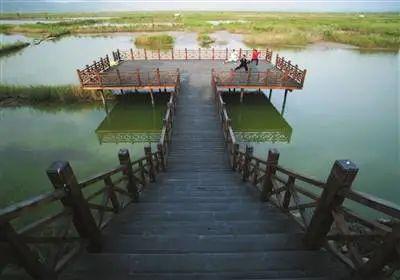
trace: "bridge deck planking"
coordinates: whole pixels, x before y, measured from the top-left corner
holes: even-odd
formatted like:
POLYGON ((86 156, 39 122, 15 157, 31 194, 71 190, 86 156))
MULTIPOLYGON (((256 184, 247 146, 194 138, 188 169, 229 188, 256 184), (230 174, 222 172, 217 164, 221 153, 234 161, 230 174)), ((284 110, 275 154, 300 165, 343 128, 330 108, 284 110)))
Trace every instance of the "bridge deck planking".
MULTIPOLYGON (((268 203, 260 203, 257 192, 251 185, 242 183, 241 178, 230 170, 219 119, 216 113, 210 83, 210 68, 215 67, 227 67, 219 62, 210 62, 190 63, 182 61, 155 61, 141 62, 133 61, 119 66, 134 68, 140 64, 141 69, 149 69, 171 67, 181 68, 182 91, 179 97, 173 131, 171 151, 168 164, 168 172, 161 174, 157 179, 143 194, 139 203, 131 206, 113 220, 104 233, 104 248, 101 254, 84 253, 62 273, 60 279, 235 279, 347 279, 348 271, 345 266, 326 251, 307 251, 301 243, 301 229, 290 218, 268 203)), ((270 67, 266 64, 260 67, 270 67)))

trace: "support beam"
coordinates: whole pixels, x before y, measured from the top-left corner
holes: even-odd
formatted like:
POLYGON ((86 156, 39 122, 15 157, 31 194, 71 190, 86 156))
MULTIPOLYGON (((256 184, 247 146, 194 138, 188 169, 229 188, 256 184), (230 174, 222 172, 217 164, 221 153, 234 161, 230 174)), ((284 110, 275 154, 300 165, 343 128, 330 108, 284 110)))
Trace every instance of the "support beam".
POLYGON ((243 103, 244 94, 244 90, 245 89, 241 88, 240 99, 240 103, 243 103))
POLYGON ((282 104, 281 115, 285 114, 284 113, 285 108, 286 104, 287 97, 288 91, 288 89, 286 89, 284 95, 284 99, 282 104))
POLYGON ((154 100, 153 89, 151 89, 150 92, 151 101, 153 108, 155 104, 154 100))
POLYGON ((271 90, 270 88, 269 95, 268 99, 271 101, 272 93, 272 88, 271 90))

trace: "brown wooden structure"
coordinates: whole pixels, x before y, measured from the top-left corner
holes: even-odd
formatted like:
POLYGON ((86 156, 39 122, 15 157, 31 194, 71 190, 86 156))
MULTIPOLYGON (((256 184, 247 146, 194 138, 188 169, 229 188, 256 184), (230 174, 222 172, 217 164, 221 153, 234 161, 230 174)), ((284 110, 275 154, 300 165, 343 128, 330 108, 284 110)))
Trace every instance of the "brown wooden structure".
POLYGON ((358 171, 357 166, 350 160, 336 160, 326 181, 321 181, 299 173, 279 165, 279 152, 275 149, 268 150, 268 158, 264 159, 253 156, 253 149, 250 145, 240 149, 223 100, 212 74, 212 86, 214 90, 216 103, 222 124, 223 131, 232 169, 241 174, 243 181, 250 181, 260 192, 260 201, 269 201, 293 218, 305 230, 304 241, 305 245, 311 249, 326 247, 354 270, 356 279, 380 279, 392 274, 397 269, 400 259, 399 245, 400 241, 400 210, 399 206, 351 188, 358 171), (386 217, 383 219, 374 219, 367 214, 361 214, 344 205, 346 201, 350 201, 374 217, 386 217))

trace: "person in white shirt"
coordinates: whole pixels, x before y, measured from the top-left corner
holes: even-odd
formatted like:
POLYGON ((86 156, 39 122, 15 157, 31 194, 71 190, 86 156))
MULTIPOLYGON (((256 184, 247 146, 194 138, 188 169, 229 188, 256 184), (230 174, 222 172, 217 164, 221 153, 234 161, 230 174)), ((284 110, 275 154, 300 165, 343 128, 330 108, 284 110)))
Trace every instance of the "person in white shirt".
POLYGON ((233 49, 232 52, 231 52, 229 57, 228 60, 225 61, 225 63, 229 63, 232 62, 236 63, 238 60, 238 55, 235 49, 233 49))

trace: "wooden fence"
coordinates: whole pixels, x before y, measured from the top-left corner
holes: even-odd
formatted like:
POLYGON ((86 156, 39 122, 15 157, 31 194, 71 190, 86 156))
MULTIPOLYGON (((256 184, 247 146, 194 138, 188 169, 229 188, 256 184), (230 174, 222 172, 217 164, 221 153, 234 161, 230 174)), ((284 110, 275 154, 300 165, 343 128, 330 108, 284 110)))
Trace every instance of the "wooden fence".
POLYGON ((228 71, 212 71, 217 87, 233 88, 237 87, 246 88, 257 88, 280 89, 301 89, 304 85, 289 77, 287 73, 279 70, 277 68, 273 68, 266 71, 258 72, 252 72, 250 69, 247 73, 245 72, 235 72, 234 70, 228 71))
POLYGON ((265 201, 270 201, 282 210, 292 216, 305 231, 304 242, 309 249, 316 249, 325 246, 353 269, 355 274, 362 279, 379 279, 392 274, 394 270, 398 268, 400 251, 400 207, 391 203, 364 193, 350 189, 359 169, 349 160, 336 160, 327 180, 322 181, 303 175, 279 165, 279 152, 275 149, 269 150, 267 159, 263 159, 253 156, 253 147, 247 146, 241 150, 235 136, 225 104, 218 90, 212 74, 211 84, 214 90, 216 104, 222 123, 223 131, 232 169, 240 173, 244 181, 249 181, 260 190, 260 200, 265 201), (355 204, 355 209, 364 208, 364 212, 357 212, 344 205, 343 202, 355 204), (385 219, 375 219, 371 218, 370 212, 385 219))
POLYGON ((165 116, 157 151, 152 151, 150 147, 144 147, 144 156, 132 162, 128 149, 121 149, 118 154, 119 164, 115 168, 79 182, 76 178, 73 170, 68 162, 62 161, 54 162, 46 172, 55 190, 12 205, 0 211, 0 266, 12 263, 23 267, 29 275, 36 279, 52 280, 57 279, 57 273, 67 264, 69 260, 84 248, 91 252, 100 252, 102 247, 101 237, 103 229, 113 217, 131 203, 139 200, 140 194, 150 182, 154 182, 158 173, 166 170, 172 127, 176 105, 176 96, 180 91, 179 75, 175 93, 171 94, 165 116), (30 213, 42 210, 45 206, 50 207, 43 218, 35 218, 27 224, 24 220, 30 213))
POLYGON ((81 86, 87 89, 92 89, 135 88, 153 87, 166 88, 171 88, 175 87, 177 78, 179 74, 179 70, 166 70, 160 71, 158 67, 155 71, 143 72, 138 69, 133 71, 120 71, 118 68, 111 71, 103 72, 80 72, 80 76, 81 86))
POLYGON ((295 81, 301 85, 301 87, 303 86, 307 70, 305 69, 303 70, 299 69, 298 65, 292 65, 290 60, 286 61, 284 57, 279 57, 279 54, 276 55, 276 60, 275 67, 283 72, 288 77, 295 81))
MULTIPOLYGON (((203 59, 212 60, 227 60, 232 50, 227 48, 225 49, 201 49, 203 48, 195 49, 186 49, 153 50, 143 49, 133 49, 122 51, 118 49, 112 53, 114 60, 115 61, 142 60, 199 60, 203 59)), ((272 59, 272 51, 268 49, 260 50, 260 60, 264 60, 270 63, 272 59)), ((243 49, 239 48, 237 51, 239 58, 245 53, 247 57, 251 57, 252 49, 243 49)))

